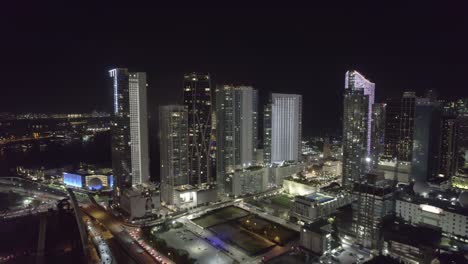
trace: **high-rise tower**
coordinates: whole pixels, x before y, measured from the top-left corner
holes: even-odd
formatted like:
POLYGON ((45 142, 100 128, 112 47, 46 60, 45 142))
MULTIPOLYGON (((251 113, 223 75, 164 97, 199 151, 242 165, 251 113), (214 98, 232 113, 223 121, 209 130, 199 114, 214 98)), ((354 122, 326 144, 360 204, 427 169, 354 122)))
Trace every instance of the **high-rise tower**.
POLYGON ((168 105, 159 107, 160 151, 160 157, 161 161, 160 165, 161 185, 161 201, 168 205, 173 205, 175 200, 175 194, 174 189, 179 186, 188 184, 188 173, 189 169, 188 164, 188 120, 187 107, 180 105, 168 105))
POLYGON ((265 132, 264 140, 270 144, 264 147, 265 163, 277 163, 285 161, 301 161, 302 139, 302 96, 295 94, 286 94, 272 93, 271 96, 270 104, 265 106, 264 132, 265 132))
POLYGON ((216 91, 217 137, 217 166, 218 187, 222 194, 225 183, 224 175, 233 172, 237 169, 249 167, 255 164, 256 158, 258 125, 257 117, 258 91, 249 86, 236 86, 225 85, 217 87, 216 91))
POLYGON ((147 121, 147 99, 146 94, 147 88, 146 77, 146 73, 142 72, 137 72, 133 73, 124 68, 117 68, 109 71, 111 77, 113 82, 113 104, 114 108, 112 114, 111 131, 112 143, 112 163, 114 179, 114 193, 115 201, 118 205, 121 196, 124 190, 133 188, 148 182, 149 178, 148 132, 147 121))
POLYGON ((209 168, 210 164, 209 157, 210 152, 211 124, 212 107, 211 94, 211 82, 209 74, 192 73, 184 75, 184 81, 183 104, 187 106, 188 114, 188 127, 189 143, 188 152, 189 168, 189 183, 195 185, 210 182, 210 172, 209 168))
POLYGON ((412 173, 411 171, 412 180, 417 181, 426 181, 437 176, 440 152, 440 143, 441 121, 440 104, 431 97, 424 98, 416 98, 415 115, 415 124, 413 148, 412 159, 412 173))
POLYGON ((372 110, 374 100, 375 84, 366 79, 365 77, 356 71, 347 71, 345 77, 344 109, 343 122, 343 186, 350 187, 353 181, 357 181, 366 171, 371 161, 371 132, 372 110))

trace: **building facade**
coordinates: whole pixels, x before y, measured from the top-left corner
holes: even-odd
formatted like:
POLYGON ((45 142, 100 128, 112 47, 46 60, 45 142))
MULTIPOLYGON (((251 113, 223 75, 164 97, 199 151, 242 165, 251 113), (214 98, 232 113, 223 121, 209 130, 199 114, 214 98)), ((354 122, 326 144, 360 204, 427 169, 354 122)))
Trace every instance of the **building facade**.
POLYGON ((160 150, 160 156, 161 162, 160 166, 161 184, 161 201, 168 205, 173 205, 175 200, 175 189, 179 186, 186 185, 190 182, 188 177, 189 169, 189 164, 188 147, 189 143, 188 128, 188 116, 187 107, 180 105, 168 105, 159 107, 160 150))
POLYGON ((112 164, 114 178, 115 182, 114 187, 114 200, 118 204, 124 189, 130 189, 149 182, 149 165, 148 142, 147 111, 147 99, 146 94, 147 88, 146 77, 146 73, 140 72, 133 73, 124 68, 117 68, 109 71, 113 84, 113 108, 111 126, 112 164))
POLYGON ((280 163, 286 161, 301 161, 302 141, 302 96, 295 94, 284 94, 272 93, 270 103, 265 108, 265 113, 269 115, 264 117, 265 123, 269 122, 269 124, 265 124, 265 134, 264 139, 266 139, 265 144, 269 144, 269 146, 264 146, 265 159, 265 163, 280 163))
POLYGON ((440 153, 440 145, 439 147, 441 126, 440 117, 440 110, 439 103, 429 98, 418 98, 416 101, 415 116, 415 127, 412 159, 413 157, 412 166, 412 180, 417 181, 427 181, 437 176, 440 153))
POLYGON ((339 208, 348 205, 352 202, 352 196, 344 192, 339 194, 334 195, 330 195, 321 193, 314 193, 302 196, 296 196, 290 210, 290 215, 296 218, 304 223, 311 223, 319 219, 329 217, 333 213, 339 208))
POLYGON ((384 154, 385 134, 385 123, 386 121, 385 116, 386 108, 386 104, 380 103, 376 103, 373 105, 372 116, 372 124, 371 131, 372 129, 371 148, 371 156, 372 168, 376 168, 380 159, 384 154))
POLYGON ((378 179, 372 174, 367 174, 367 182, 355 183, 353 190, 354 201, 352 205, 353 213, 353 227, 357 243, 372 250, 377 250, 382 247, 380 233, 381 224, 384 217, 391 215, 394 211, 394 191, 392 181, 378 179))
POLYGON ((452 204, 449 201, 444 207, 442 202, 434 200, 417 197, 403 196, 405 197, 397 197, 396 202, 396 216, 401 218, 406 222, 412 225, 430 227, 433 229, 440 230, 444 236, 453 237, 464 242, 468 242, 468 213, 466 208, 461 207, 458 203, 452 204))
POLYGON ((371 132, 372 110, 374 100, 375 84, 369 81, 357 71, 347 71, 345 77, 344 109, 343 122, 343 186, 350 187, 354 181, 358 181, 369 165, 371 150, 371 132))
POLYGON ((400 122, 399 136, 399 140, 397 146, 397 155, 398 161, 403 162, 411 162, 412 158, 413 143, 414 137, 414 130, 415 126, 414 124, 415 114, 416 94, 413 92, 405 92, 402 97, 401 102, 401 110, 399 118, 400 122))
POLYGON ((225 183, 225 175, 239 169, 250 167, 256 164, 258 124, 257 103, 258 105, 258 91, 248 86, 236 86, 224 85, 217 87, 216 92, 217 138, 217 176, 218 184, 221 193, 225 183))
POLYGON ((184 75, 183 103, 187 108, 188 112, 189 148, 189 183, 193 185, 201 185, 199 184, 210 182, 210 149, 212 126, 211 118, 212 114, 211 81, 209 74, 190 73, 184 75))

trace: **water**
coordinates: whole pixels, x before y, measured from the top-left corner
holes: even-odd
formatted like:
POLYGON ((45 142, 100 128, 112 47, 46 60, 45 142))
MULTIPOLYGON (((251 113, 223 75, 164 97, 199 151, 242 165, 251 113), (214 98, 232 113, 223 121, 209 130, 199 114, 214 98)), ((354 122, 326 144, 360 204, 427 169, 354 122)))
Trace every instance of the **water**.
POLYGON ((45 169, 58 168, 66 166, 70 166, 77 167, 81 161, 83 162, 104 167, 111 167, 111 159, 110 136, 109 132, 99 133, 86 143, 81 140, 74 140, 68 143, 63 141, 57 142, 53 142, 49 140, 34 141, 23 145, 31 145, 23 151, 21 144, 16 145, 16 148, 11 147, 4 148, 0 155, 0 177, 11 176, 16 175, 16 167, 21 166, 28 168, 37 168, 44 167, 45 169))

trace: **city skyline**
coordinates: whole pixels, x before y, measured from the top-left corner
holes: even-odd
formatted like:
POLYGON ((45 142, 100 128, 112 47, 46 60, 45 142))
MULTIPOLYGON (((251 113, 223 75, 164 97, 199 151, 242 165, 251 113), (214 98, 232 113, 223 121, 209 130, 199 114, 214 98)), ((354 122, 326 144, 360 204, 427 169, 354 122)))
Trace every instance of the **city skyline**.
POLYGON ((158 105, 179 103, 183 73, 195 71, 209 72, 215 83, 237 83, 257 87, 262 98, 271 92, 281 92, 286 87, 293 93, 302 94, 304 100, 312 102, 304 106, 304 111, 310 114, 310 121, 304 124, 304 134, 317 134, 340 129, 342 77, 346 70, 354 68, 381 86, 376 101, 399 96, 406 91, 415 91, 420 95, 427 89, 439 89, 443 98, 452 98, 466 90, 468 83, 461 73, 467 71, 468 67, 460 62, 467 58, 466 39, 462 33, 468 21, 458 14, 462 8, 409 4, 400 9, 363 8, 355 11, 362 16, 346 12, 346 6, 333 8, 321 7, 309 10, 287 9, 245 10, 209 9, 183 10, 179 12, 173 9, 144 10, 136 7, 129 15, 146 14, 129 20, 127 26, 110 28, 107 23, 127 11, 118 7, 106 7, 90 13, 80 8, 73 10, 54 7, 43 12, 51 17, 39 20, 26 31, 24 23, 39 16, 30 8, 21 13, 5 14, 12 17, 6 23, 15 30, 1 46, 7 51, 18 45, 25 53, 6 53, 1 73, 5 74, 4 93, 0 101, 0 111, 42 111, 47 112, 104 110, 110 112, 111 106, 106 89, 106 79, 101 73, 115 67, 127 67, 148 73, 149 116, 156 117, 158 105), (206 33, 201 35, 183 28, 189 28, 192 23, 197 28, 205 28, 206 33), (235 18, 238 13, 244 14, 244 20, 233 23, 219 17, 235 18), (131 40, 125 38, 135 27, 143 33, 131 40), (89 18, 78 26, 73 19, 84 15, 89 18), (51 61, 43 67, 33 67, 42 61, 51 61), (79 56, 72 51, 79 48, 84 52, 79 56), (324 123, 320 131, 312 123, 324 123), (395 11, 400 20, 390 23, 395 16, 395 11), (55 24, 54 20, 62 20, 61 25, 55 24), (214 26, 209 23, 213 20, 219 21, 214 26), (38 41, 36 46, 28 45, 33 41, 38 41), (184 34, 193 41, 186 42, 184 34), (21 78, 26 72, 30 78, 21 78), (31 94, 27 99, 21 94, 31 94))
POLYGON ((353 1, 328 7, 322 3, 310 7, 258 6, 224 8, 200 4, 177 6, 96 3, 93 7, 39 4, 6 4, 4 41, 0 41, 0 49, 6 53, 0 63, 3 90, 0 99, 0 222, 0 263, 136 263, 193 264, 322 263, 397 264, 468 263, 468 77, 467 4, 398 3, 361 6, 353 1))

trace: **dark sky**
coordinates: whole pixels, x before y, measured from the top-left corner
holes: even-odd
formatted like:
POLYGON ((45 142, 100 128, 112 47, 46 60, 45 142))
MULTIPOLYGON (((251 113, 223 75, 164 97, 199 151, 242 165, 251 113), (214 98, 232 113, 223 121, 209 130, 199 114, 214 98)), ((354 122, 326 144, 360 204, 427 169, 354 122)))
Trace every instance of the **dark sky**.
POLYGON ((420 94, 427 89, 437 89, 443 98, 468 96, 468 5, 461 1, 438 1, 453 3, 444 5, 429 4, 425 2, 397 4, 368 6, 346 5, 302 7, 296 9, 281 7, 208 8, 203 6, 187 8, 182 6, 170 8, 144 6, 128 1, 126 5, 84 6, 47 5, 42 0, 35 4, 18 1, 3 2, 0 12, 0 78, 0 111, 23 112, 27 111, 48 112, 63 112, 101 110, 107 110, 111 88, 106 86, 107 70, 116 66, 149 73, 149 103, 153 116, 159 104, 178 102, 181 91, 183 73, 189 71, 210 72, 216 83, 239 83, 255 85, 265 99, 269 91, 302 94, 304 102, 304 133, 324 133, 339 127, 341 115, 341 96, 344 84, 344 74, 347 69, 356 69, 376 83, 377 100, 381 101, 388 97, 400 95, 404 90, 415 90, 420 94))

